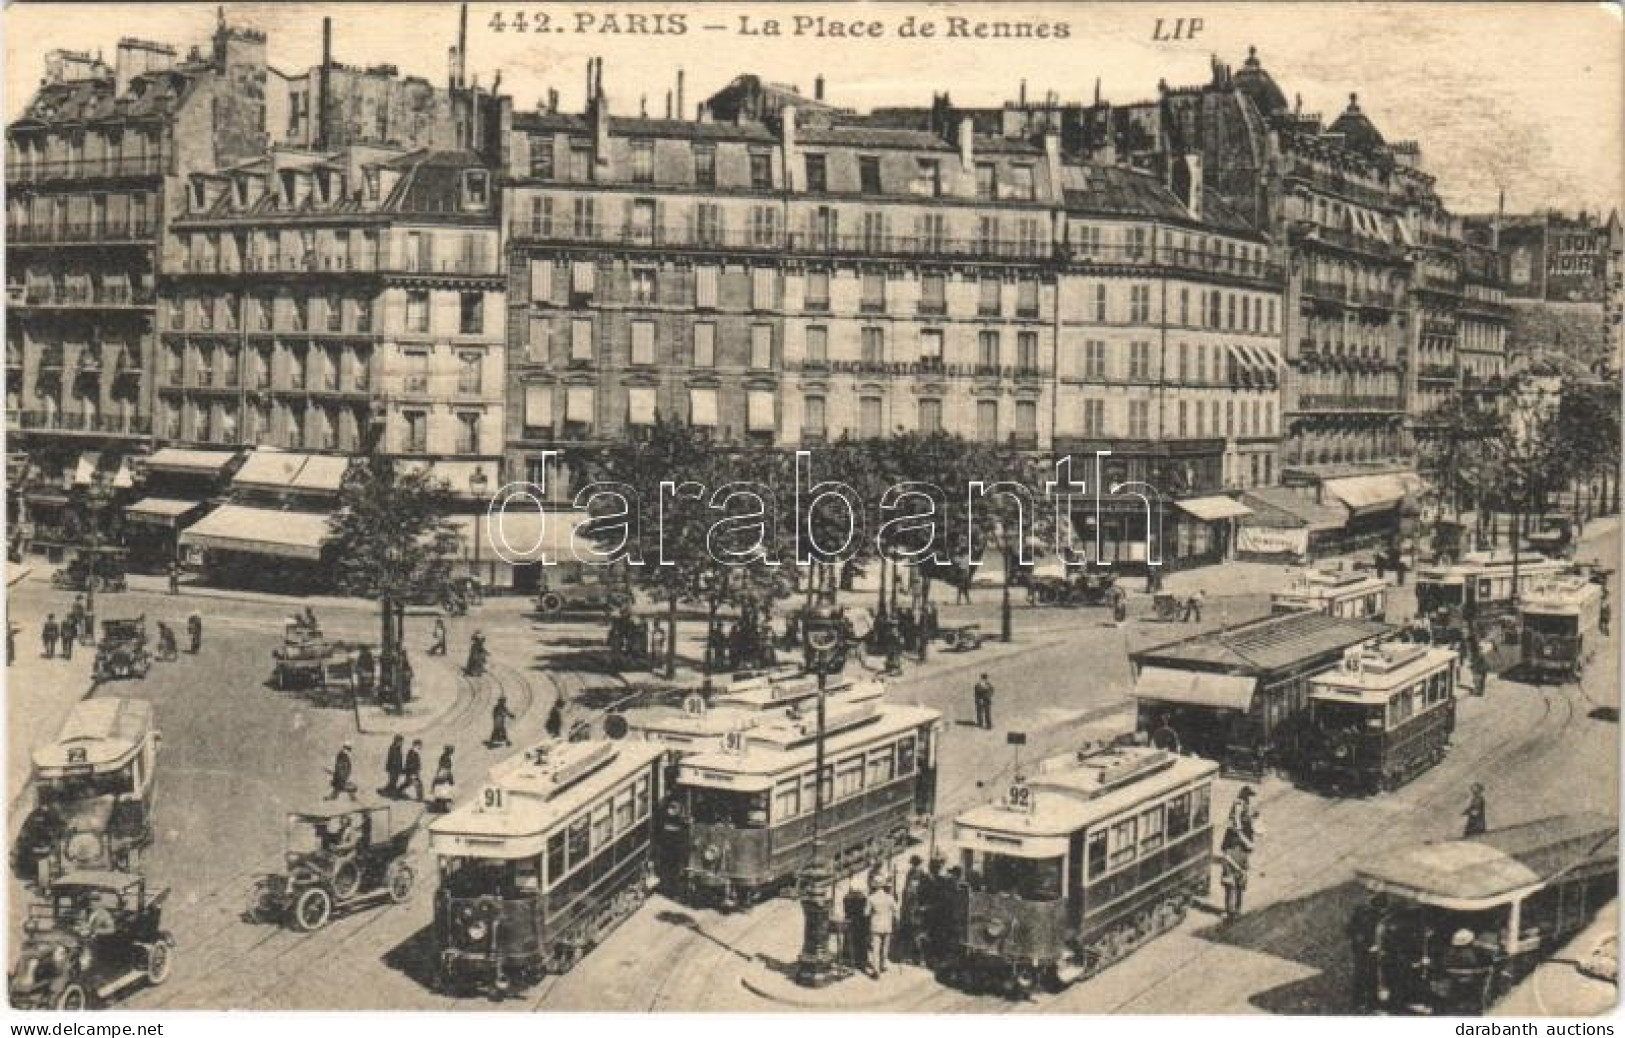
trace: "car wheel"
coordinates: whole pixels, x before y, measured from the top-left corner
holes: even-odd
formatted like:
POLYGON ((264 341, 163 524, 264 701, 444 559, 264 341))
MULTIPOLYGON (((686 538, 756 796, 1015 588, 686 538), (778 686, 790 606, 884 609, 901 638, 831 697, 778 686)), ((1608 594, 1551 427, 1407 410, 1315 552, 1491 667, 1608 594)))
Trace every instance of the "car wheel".
POLYGON ((276 914, 277 907, 274 882, 268 877, 263 877, 255 881, 247 898, 246 917, 250 922, 265 922, 271 920, 276 914))
POLYGON ((53 1009, 60 1011, 80 1011, 89 1008, 89 999, 88 992, 82 984, 75 982, 71 982, 64 986, 58 993, 53 1001, 53 1009))
POLYGON ((357 865, 353 860, 342 861, 335 867, 330 881, 334 897, 341 901, 349 900, 358 893, 360 885, 360 873, 357 865))
POLYGON ((562 597, 556 593, 549 592, 541 596, 539 603, 540 611, 545 614, 552 615, 562 611, 564 604, 562 597))
POLYGON ((146 975, 148 983, 153 986, 160 986, 168 979, 171 969, 171 945, 162 938, 149 947, 147 954, 146 975))
POLYGON ((385 878, 389 897, 392 902, 399 904, 408 900, 415 884, 415 874, 412 868, 403 862, 398 861, 391 864, 386 872, 385 878))
POLYGON ((304 932, 312 932, 325 926, 331 915, 333 900, 327 890, 321 887, 310 887, 303 891, 296 900, 293 915, 293 920, 296 928, 304 932))

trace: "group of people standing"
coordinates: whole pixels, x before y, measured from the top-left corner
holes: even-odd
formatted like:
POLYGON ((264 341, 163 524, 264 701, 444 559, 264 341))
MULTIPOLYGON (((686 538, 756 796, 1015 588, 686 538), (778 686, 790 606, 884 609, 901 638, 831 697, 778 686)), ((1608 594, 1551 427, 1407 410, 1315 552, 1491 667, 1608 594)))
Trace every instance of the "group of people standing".
MULTIPOLYGON (((41 630, 43 658, 71 661, 76 646, 92 646, 95 642, 95 618, 89 611, 84 595, 76 597, 66 615, 59 621, 54 612, 48 613, 41 630)), ((156 658, 162 661, 174 661, 179 655, 178 642, 173 628, 166 621, 156 621, 156 658)), ((203 639, 203 621, 199 611, 193 610, 186 619, 185 624, 189 643, 188 652, 195 655, 201 651, 203 639)), ((8 662, 14 655, 10 635, 15 633, 13 627, 8 634, 8 662)))
POLYGON ((961 879, 959 868, 945 870, 942 857, 933 857, 928 869, 920 856, 913 855, 905 876, 899 882, 878 864, 863 877, 855 877, 844 895, 835 900, 830 921, 838 942, 838 959, 845 965, 877 978, 893 963, 908 963, 934 968, 943 963, 955 948, 954 923, 961 879))
MULTIPOLYGON (((386 783, 377 791, 381 795, 395 799, 427 800, 433 810, 447 811, 455 798, 454 746, 444 745, 426 798, 423 782, 423 741, 415 738, 408 748, 403 735, 397 734, 392 739, 385 756, 386 783)), ((342 796, 355 802, 358 787, 354 777, 353 744, 346 740, 336 755, 330 773, 329 791, 324 799, 335 800, 342 796)))

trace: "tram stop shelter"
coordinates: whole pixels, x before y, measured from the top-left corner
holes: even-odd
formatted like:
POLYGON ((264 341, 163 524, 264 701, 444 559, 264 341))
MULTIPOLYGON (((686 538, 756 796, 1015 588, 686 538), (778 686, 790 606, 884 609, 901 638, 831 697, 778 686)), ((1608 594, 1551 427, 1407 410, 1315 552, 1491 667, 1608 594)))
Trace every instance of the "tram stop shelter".
POLYGON ((1347 650, 1377 642, 1397 632, 1391 625, 1306 611, 1269 616, 1141 650, 1130 655, 1135 681, 1132 694, 1137 702, 1137 728, 1159 744, 1177 743, 1178 749, 1218 761, 1229 772, 1258 777, 1281 756, 1308 701, 1310 678, 1339 665, 1347 650))

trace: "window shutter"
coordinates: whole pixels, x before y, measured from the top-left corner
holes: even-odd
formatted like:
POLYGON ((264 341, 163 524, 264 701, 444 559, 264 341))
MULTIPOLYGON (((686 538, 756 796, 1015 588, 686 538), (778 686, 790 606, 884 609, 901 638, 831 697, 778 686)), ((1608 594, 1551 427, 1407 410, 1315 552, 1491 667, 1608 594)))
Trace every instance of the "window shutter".
POLYGON ((644 387, 634 387, 629 389, 629 425, 650 425, 654 423, 656 410, 656 389, 644 387))
POLYGON ((553 272, 553 261, 549 259, 532 259, 530 266, 530 298, 532 302, 550 302, 552 298, 553 272))
POLYGON ((594 420, 594 390, 590 387, 573 386, 568 389, 567 400, 567 421, 591 424, 594 420))
POLYGON ((571 360, 591 360, 593 355, 593 325, 590 319, 577 319, 572 322, 571 355, 571 360))
POLYGON ((693 350, 693 366, 699 368, 709 368, 714 366, 715 325, 708 323, 701 323, 693 326, 694 331, 693 350))
POLYGON ((572 265, 572 292, 590 294, 595 290, 596 276, 596 265, 590 261, 575 261, 572 265))
POLYGON ((718 269, 714 266, 700 266, 695 268, 696 288, 696 306, 704 308, 713 308, 717 307, 718 269))
POLYGON ((774 395, 772 391, 764 390, 753 390, 748 394, 747 403, 748 414, 747 418, 749 431, 754 432, 766 431, 771 433, 776 428, 774 395))
POLYGON ((752 328, 752 337, 750 366, 754 369, 766 370, 772 368, 772 326, 767 324, 754 324, 752 328))
POLYGON ((536 428, 551 429, 553 422, 553 391, 551 386, 526 386, 524 398, 524 425, 528 428, 536 428))
POLYGON ((637 321, 632 323, 632 352, 631 363, 638 365, 649 365, 654 363, 655 327, 653 321, 637 321))
POLYGON ((690 421, 692 425, 713 428, 717 425, 717 404, 716 389, 690 389, 690 421))

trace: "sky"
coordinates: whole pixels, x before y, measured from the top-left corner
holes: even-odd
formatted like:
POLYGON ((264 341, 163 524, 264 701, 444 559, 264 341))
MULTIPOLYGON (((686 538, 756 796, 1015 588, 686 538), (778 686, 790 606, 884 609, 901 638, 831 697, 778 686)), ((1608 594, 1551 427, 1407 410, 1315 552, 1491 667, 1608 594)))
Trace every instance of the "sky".
MULTIPOLYGON (((1301 95, 1304 110, 1333 120, 1357 91, 1361 107, 1388 139, 1415 139, 1446 203, 1457 212, 1490 212, 1504 190, 1508 211, 1619 207, 1625 175, 1625 27, 1619 5, 1580 3, 1197 3, 855 3, 470 5, 469 71, 488 87, 497 71, 519 110, 533 107, 555 87, 566 110, 581 109, 587 57, 604 57, 604 84, 614 112, 662 114, 678 68, 685 68, 687 109, 745 71, 810 91, 815 74, 825 75, 829 101, 861 110, 880 105, 928 105, 934 91, 947 90, 960 106, 994 105, 1014 98, 1024 78, 1030 100, 1053 90, 1064 100, 1089 100, 1099 78, 1103 98, 1120 103, 1153 98, 1159 78, 1176 87, 1206 82, 1212 54, 1239 70, 1251 44, 1289 98, 1301 95), (943 38, 950 20, 1066 25, 1067 39, 943 38), (689 29, 682 35, 602 32, 608 15, 630 16, 682 15, 689 29), (792 33, 797 16, 830 22, 881 22, 883 39, 792 33), (549 15, 549 33, 514 32, 511 19, 518 9, 549 15), (1194 38, 1153 40, 1159 18, 1164 38, 1174 34, 1174 18, 1195 16, 1204 22, 1194 38), (939 29, 931 40, 898 36, 909 17, 939 29), (742 17, 758 29, 777 18, 784 36, 744 35, 742 17), (500 12, 510 28, 494 32, 491 19, 500 12), (598 19, 582 32, 577 13, 598 19)), ((442 84, 459 16, 454 3, 226 4, 227 21, 267 31, 271 65, 293 71, 319 62, 322 16, 333 18, 335 59, 354 65, 392 64, 442 84)), ((215 4, 64 4, 10 3, 5 11, 5 113, 15 119, 42 75, 45 53, 53 48, 99 51, 111 62, 118 38, 127 35, 187 46, 205 45, 215 23, 215 4)))

